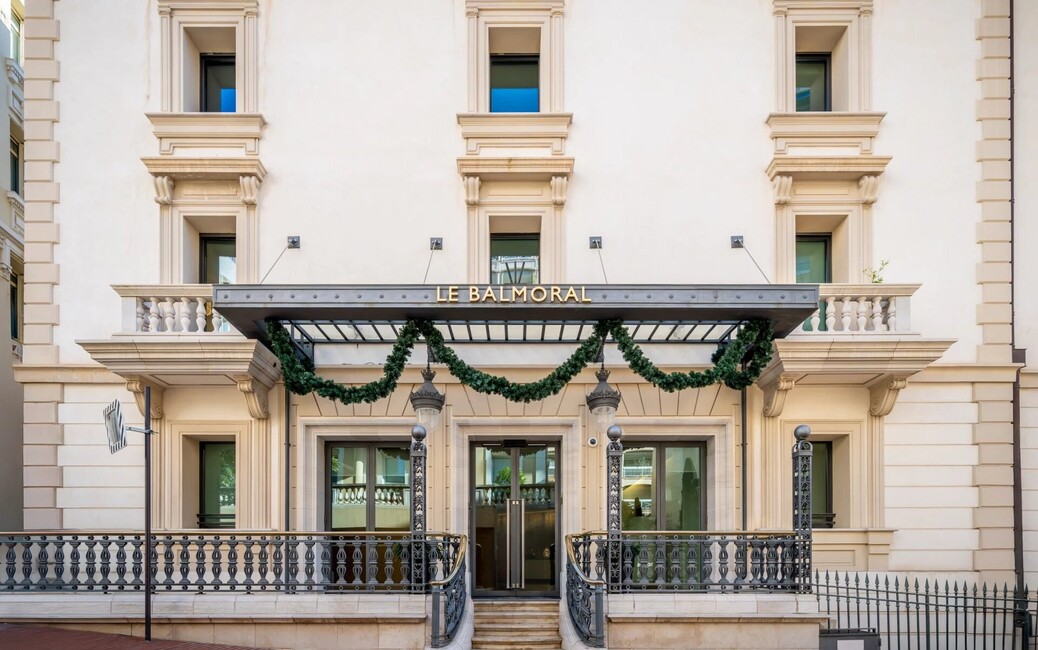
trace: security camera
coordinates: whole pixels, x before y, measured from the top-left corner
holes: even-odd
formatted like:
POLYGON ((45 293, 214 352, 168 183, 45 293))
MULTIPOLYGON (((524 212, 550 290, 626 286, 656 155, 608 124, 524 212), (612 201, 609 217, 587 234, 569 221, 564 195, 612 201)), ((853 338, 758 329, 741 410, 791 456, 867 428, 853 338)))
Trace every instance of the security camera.
POLYGON ((598 439, 595 437, 590 437, 587 442, 588 446, 592 447, 596 447, 598 444, 598 439))

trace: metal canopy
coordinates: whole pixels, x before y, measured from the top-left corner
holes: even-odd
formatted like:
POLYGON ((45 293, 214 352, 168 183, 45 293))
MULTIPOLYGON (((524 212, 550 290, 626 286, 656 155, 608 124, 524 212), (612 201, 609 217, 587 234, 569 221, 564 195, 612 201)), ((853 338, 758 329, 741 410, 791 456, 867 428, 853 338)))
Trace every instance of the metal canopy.
POLYGON ((264 322, 268 317, 282 321, 300 347, 309 352, 317 344, 393 343, 400 327, 410 318, 431 319, 449 343, 499 343, 503 342, 572 343, 587 339, 599 319, 622 319, 638 343, 716 343, 729 339, 746 320, 765 319, 772 321, 777 338, 786 336, 818 308, 818 285, 569 285, 513 287, 504 285, 218 285, 214 287, 214 309, 246 337, 267 341, 264 322))

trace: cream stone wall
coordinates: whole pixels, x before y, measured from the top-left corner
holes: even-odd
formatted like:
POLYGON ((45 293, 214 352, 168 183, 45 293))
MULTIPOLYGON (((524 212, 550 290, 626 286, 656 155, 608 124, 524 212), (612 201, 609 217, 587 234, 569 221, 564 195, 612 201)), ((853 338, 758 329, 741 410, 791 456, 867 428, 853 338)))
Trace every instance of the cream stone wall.
MULTIPOLYGON (((709 527, 741 525, 744 487, 750 528, 787 528, 793 426, 809 422, 821 438, 839 441, 838 531, 818 533, 820 557, 834 566, 1003 579, 1012 570, 1011 388, 1013 370, 1006 352, 1005 3, 991 0, 817 2, 853 8, 859 38, 856 109, 884 113, 864 119, 875 160, 869 172, 797 172, 774 185, 766 170, 776 154, 768 116, 781 109, 776 39, 786 2, 657 1, 632 18, 632 4, 620 0, 563 3, 564 39, 554 30, 549 155, 558 158, 547 177, 534 179, 543 222, 552 225, 552 277, 566 283, 764 283, 747 252, 729 248, 729 235, 740 235, 770 281, 789 271, 776 247, 783 211, 809 193, 823 206, 840 191, 871 241, 858 241, 852 266, 876 267, 887 258, 886 284, 919 285, 910 303, 911 330, 842 339, 861 345, 814 352, 825 358, 798 377, 778 380, 786 407, 776 409, 776 390, 749 390, 748 423, 740 422, 740 394, 724 389, 660 393, 615 364, 614 383, 625 393, 619 419, 632 439, 686 433, 708 441, 714 478, 709 527), (913 377, 896 364, 917 341, 954 341, 933 367, 913 377), (865 359, 869 342, 893 342, 888 360, 865 359), (587 236, 603 236, 602 260, 586 247, 587 236), (744 427, 749 481, 741 485, 744 427)), ((139 527, 142 473, 139 439, 118 456, 108 456, 100 416, 103 405, 118 396, 138 423, 126 378, 101 370, 77 341, 103 341, 123 336, 125 304, 111 287, 175 281, 175 236, 185 197, 212 211, 217 190, 241 230, 243 277, 268 283, 460 283, 479 274, 470 220, 486 216, 489 195, 512 183, 465 156, 474 111, 467 3, 412 1, 391 10, 372 2, 258 0, 254 12, 241 15, 256 74, 255 116, 235 134, 249 154, 240 179, 227 155, 177 169, 159 154, 183 158, 176 147, 162 149, 154 131, 175 128, 147 114, 161 113, 171 82, 163 55, 168 22, 155 1, 111 0, 101 12, 89 1, 31 0, 27 27, 27 250, 26 362, 18 378, 25 384, 25 526, 28 528, 139 527), (302 236, 302 249, 285 251, 285 236, 302 236), (429 263, 428 237, 444 237, 429 263), (104 104, 84 101, 108 89, 104 104)), ((419 381, 411 368, 393 396, 370 405, 342 406, 317 397, 292 397, 289 431, 284 431, 283 393, 172 379, 163 394, 155 468, 160 487, 155 506, 163 528, 191 524, 184 495, 177 492, 188 465, 178 444, 205 437, 235 437, 241 456, 239 527, 282 528, 285 437, 292 445, 292 525, 320 528, 320 441, 370 432, 405 440, 411 415, 406 389, 419 381)), ((564 440, 565 532, 602 527, 604 447, 588 448, 583 396, 594 385, 589 371, 557 397, 525 406, 478 394, 440 376, 448 397, 443 429, 430 433, 430 527, 467 531, 467 436, 523 429, 564 440)), ((540 378, 550 364, 515 357, 496 369, 514 380, 540 378)), ((335 367, 321 372, 345 383, 377 377, 376 367, 335 367)), ((1027 450, 1038 450, 1027 393, 1024 412, 1027 450)), ((1026 470, 1027 511, 1036 512, 1038 481, 1026 470)), ((1020 146, 1020 173, 1035 165, 1032 148, 1020 146)), ((860 284, 864 270, 848 267, 842 280, 860 284)), ((1022 290, 1019 315, 1037 315, 1022 290)), ((1022 115, 1034 117, 1032 96, 1021 97, 1022 115)), ((1018 212, 1038 200, 1022 189, 1018 212)), ((1026 254, 1017 277, 1033 277, 1026 254)), ((215 3, 252 12, 252 3, 215 3)), ((1023 20, 1037 20, 1031 7, 1020 9, 1023 20)))

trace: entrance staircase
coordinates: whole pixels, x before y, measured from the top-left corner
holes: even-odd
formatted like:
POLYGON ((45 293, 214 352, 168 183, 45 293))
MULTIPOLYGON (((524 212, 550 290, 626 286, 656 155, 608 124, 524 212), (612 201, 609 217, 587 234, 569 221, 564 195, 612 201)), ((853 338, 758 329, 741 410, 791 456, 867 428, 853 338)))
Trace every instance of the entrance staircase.
POLYGON ((562 641, 559 630, 559 601, 495 600, 495 601, 474 601, 474 632, 472 642, 472 650, 562 650, 562 641))

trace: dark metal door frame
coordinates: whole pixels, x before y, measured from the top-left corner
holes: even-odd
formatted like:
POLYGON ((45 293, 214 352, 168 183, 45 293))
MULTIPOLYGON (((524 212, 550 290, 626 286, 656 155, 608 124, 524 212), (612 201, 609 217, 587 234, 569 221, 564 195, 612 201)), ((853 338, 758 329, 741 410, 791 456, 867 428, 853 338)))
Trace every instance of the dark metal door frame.
POLYGON ((474 599, 560 599, 559 580, 561 557, 563 552, 560 517, 563 501, 561 485, 562 469, 562 437, 519 439, 496 437, 470 438, 468 463, 469 481, 469 531, 470 555, 473 559, 473 569, 470 575, 470 593, 474 599), (506 531, 507 548, 504 556, 509 563, 506 573, 508 585, 516 585, 504 590, 476 589, 477 561, 476 523, 474 498, 476 486, 475 473, 475 451, 477 447, 498 447, 511 450, 511 479, 510 494, 505 506, 506 518, 519 517, 519 525, 506 531), (518 576, 512 575, 513 567, 525 567, 525 555, 523 551, 525 538, 525 503, 520 494, 519 451, 531 447, 555 447, 555 524, 554 529, 555 553, 553 570, 554 590, 527 590, 523 573, 518 576), (512 539, 513 535, 519 538, 517 545, 512 539))

